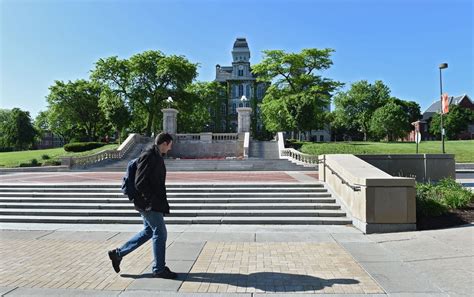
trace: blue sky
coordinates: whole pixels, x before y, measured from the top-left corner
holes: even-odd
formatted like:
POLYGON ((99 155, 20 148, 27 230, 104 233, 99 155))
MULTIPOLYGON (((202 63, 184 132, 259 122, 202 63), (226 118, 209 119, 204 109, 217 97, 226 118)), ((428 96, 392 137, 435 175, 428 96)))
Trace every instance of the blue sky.
POLYGON ((231 65, 231 48, 236 37, 246 37, 252 54, 251 63, 259 63, 262 57, 261 51, 267 49, 282 49, 289 52, 297 52, 304 48, 332 48, 337 51, 332 55, 334 66, 321 75, 346 83, 346 88, 353 82, 364 79, 370 81, 383 80, 390 88, 394 97, 418 102, 424 111, 439 95, 439 64, 446 61, 450 67, 443 71, 443 90, 452 95, 468 94, 474 98, 473 27, 473 0, 294 0, 224 1, 198 0, 192 1, 176 0, 160 1, 120 0, 0 0, 0 108, 19 108, 30 111, 33 118, 48 106, 45 97, 54 80, 74 80, 87 77, 98 59, 116 55, 124 59, 145 50, 160 50, 167 54, 185 55, 191 62, 200 63, 198 80, 209 81, 214 79, 216 64, 231 65))

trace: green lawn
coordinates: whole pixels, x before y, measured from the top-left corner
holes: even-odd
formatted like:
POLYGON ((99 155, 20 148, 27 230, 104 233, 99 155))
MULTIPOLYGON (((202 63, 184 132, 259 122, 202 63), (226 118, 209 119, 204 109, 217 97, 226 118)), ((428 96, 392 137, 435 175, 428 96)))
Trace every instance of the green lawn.
MULTIPOLYGON (((309 142, 303 144, 300 150, 305 153, 313 155, 330 154, 386 154, 412 154, 416 153, 416 143, 408 143, 396 142, 392 143, 376 142, 357 142, 307 143, 309 142)), ((461 163, 469 163, 474 162, 474 140, 468 140, 464 141, 445 141, 445 149, 446 153, 455 155, 456 162, 461 163)), ((437 154, 441 153, 441 141, 424 141, 419 144, 419 153, 424 153, 437 154)))
POLYGON ((42 158, 43 155, 48 155, 51 160, 58 160, 59 162, 59 157, 64 156, 71 156, 75 157, 82 156, 91 155, 104 150, 115 149, 119 146, 116 144, 110 144, 93 150, 77 153, 67 152, 62 148, 47 149, 41 150, 34 150, 11 152, 0 152, 0 167, 18 167, 20 163, 29 163, 32 159, 36 159, 40 163, 46 162, 42 158))

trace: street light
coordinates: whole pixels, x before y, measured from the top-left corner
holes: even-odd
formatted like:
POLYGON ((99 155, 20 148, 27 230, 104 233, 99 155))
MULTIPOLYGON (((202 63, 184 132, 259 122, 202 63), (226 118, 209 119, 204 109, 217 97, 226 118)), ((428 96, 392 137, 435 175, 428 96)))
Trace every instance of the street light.
POLYGON ((168 104, 168 108, 170 108, 170 106, 173 101, 172 97, 170 96, 169 96, 166 101, 168 104))
POLYGON ((444 155, 445 151, 444 136, 443 119, 443 107, 442 98, 443 94, 442 87, 442 69, 444 69, 448 68, 448 64, 447 63, 443 63, 439 65, 440 81, 440 96, 441 116, 440 120, 441 128, 441 132, 442 148, 442 152, 444 155))

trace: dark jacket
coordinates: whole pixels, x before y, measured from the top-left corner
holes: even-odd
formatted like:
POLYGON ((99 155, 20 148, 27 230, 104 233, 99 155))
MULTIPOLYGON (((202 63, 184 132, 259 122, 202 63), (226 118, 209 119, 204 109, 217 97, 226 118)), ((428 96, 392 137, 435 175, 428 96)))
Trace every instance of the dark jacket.
POLYGON ((152 210, 166 214, 169 213, 169 206, 167 198, 165 182, 166 178, 166 169, 163 158, 157 146, 152 146, 140 155, 137 165, 137 170, 135 180, 136 189, 143 194, 146 204, 145 210, 152 210))

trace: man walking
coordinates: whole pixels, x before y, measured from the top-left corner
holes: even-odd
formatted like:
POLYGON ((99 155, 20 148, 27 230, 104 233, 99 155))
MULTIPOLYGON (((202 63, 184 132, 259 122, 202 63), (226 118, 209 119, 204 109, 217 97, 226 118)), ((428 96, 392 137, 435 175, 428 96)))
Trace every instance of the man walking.
POLYGON ((165 182, 166 178, 166 169, 162 155, 166 154, 172 148, 172 136, 167 133, 160 133, 156 138, 153 146, 141 154, 138 160, 135 181, 136 189, 143 195, 144 201, 140 202, 134 200, 135 208, 139 211, 144 223, 144 229, 133 237, 121 247, 108 252, 109 258, 111 259, 114 270, 118 273, 120 270, 120 263, 123 257, 133 251, 151 238, 152 239, 154 259, 153 272, 153 277, 172 279, 176 278, 177 274, 171 271, 165 264, 165 254, 167 235, 167 231, 164 219, 164 215, 169 213, 169 205, 167 199, 165 182))

